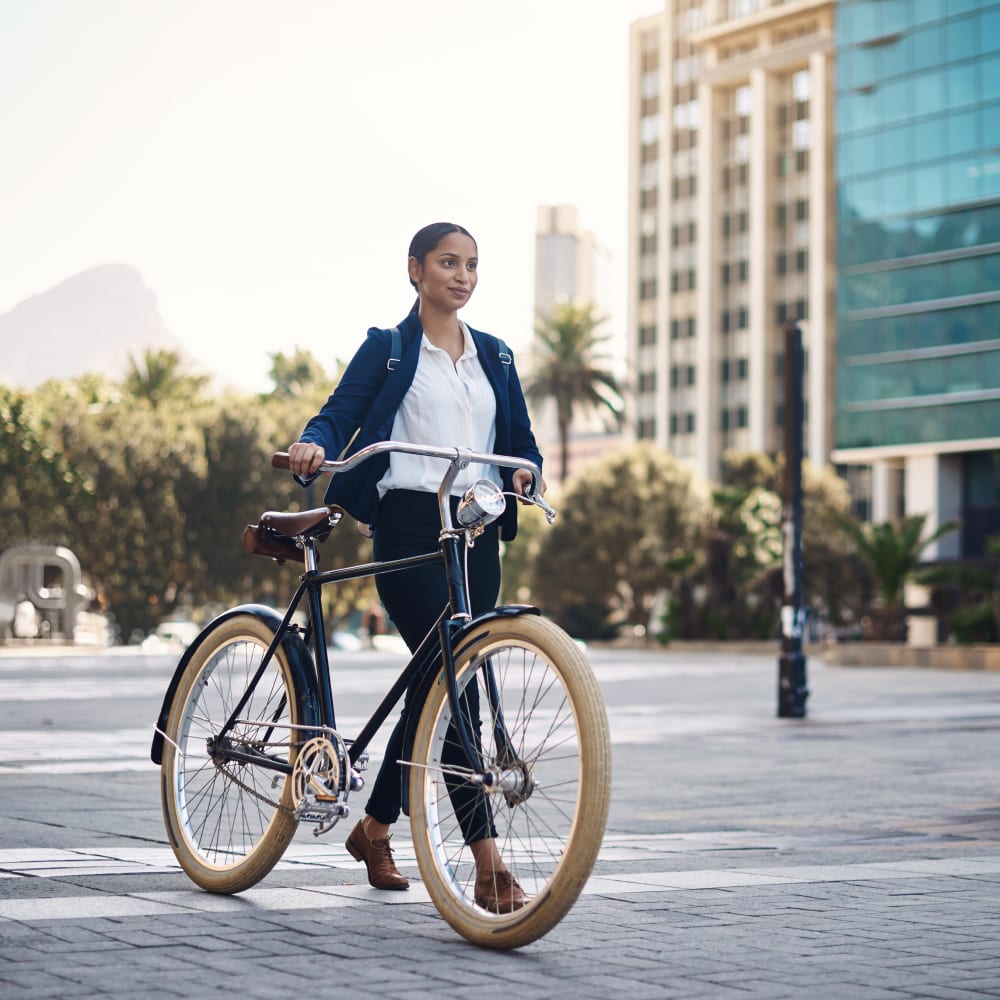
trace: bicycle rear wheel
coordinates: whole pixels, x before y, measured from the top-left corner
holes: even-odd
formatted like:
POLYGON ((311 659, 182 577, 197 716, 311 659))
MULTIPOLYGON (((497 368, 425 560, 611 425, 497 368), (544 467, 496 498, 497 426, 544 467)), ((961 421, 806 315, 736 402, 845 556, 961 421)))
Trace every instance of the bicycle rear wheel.
MULTIPOLYGON (((260 664, 274 635, 268 625, 248 613, 222 620, 194 651, 180 680, 166 726, 167 737, 161 768, 161 793, 164 818, 171 846, 182 868, 197 885, 211 892, 236 893, 255 884, 275 866, 298 828, 292 812, 291 777, 276 770, 211 756, 209 744, 224 726, 260 664)), ((229 733, 229 746, 293 765, 302 735, 276 724, 304 725, 302 693, 297 689, 286 652, 280 645, 239 717, 244 720, 229 733)))
POLYGON ((480 733, 484 766, 496 779, 489 789, 475 779, 458 745, 443 671, 430 692, 417 726, 410 777, 411 828, 417 860, 428 892, 444 919, 461 935, 479 945, 505 949, 523 946, 551 930, 573 905, 595 863, 604 832, 610 795, 610 739, 602 698, 590 666, 575 643, 552 622, 534 615, 495 619, 472 630, 456 651, 456 675, 474 736, 480 733), (469 841, 483 836, 483 821, 496 827, 496 849, 530 900, 525 907, 508 913, 492 913, 475 903, 475 867, 469 841))

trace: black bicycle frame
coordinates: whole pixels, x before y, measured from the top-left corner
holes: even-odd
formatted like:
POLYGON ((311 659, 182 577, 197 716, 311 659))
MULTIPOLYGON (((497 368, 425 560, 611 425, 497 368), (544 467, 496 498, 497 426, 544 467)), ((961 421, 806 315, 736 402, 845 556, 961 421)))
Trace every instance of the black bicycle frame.
MULTIPOLYGON (((453 635, 472 620, 465 591, 459 532, 445 534, 439 550, 416 556, 325 571, 307 570, 303 575, 281 623, 244 694, 215 738, 216 751, 228 758, 287 773, 292 771, 287 762, 231 747, 222 749, 223 741, 235 725, 286 633, 297 628, 291 621, 305 596, 309 613, 309 624, 303 637, 305 642, 312 640, 318 694, 320 699, 320 726, 337 729, 321 597, 322 589, 326 584, 395 572, 443 561, 449 594, 448 603, 403 670, 356 737, 349 744, 348 754, 352 765, 356 763, 415 678, 428 669, 440 652, 446 675, 447 691, 458 738, 471 767, 482 772, 481 756, 461 710, 453 653, 453 635)), ((486 663, 487 687, 493 707, 494 727, 503 732, 498 746, 511 747, 504 727, 491 666, 486 663)), ((315 539, 306 542, 315 555, 315 539)), ((285 707, 283 703, 278 706, 276 718, 285 707)))

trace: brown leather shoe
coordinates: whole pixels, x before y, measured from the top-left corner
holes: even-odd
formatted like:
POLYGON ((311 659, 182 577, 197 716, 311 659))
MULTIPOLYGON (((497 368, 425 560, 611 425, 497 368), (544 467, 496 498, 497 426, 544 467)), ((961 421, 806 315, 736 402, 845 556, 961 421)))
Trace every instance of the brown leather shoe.
POLYGON ((383 890, 406 890, 409 886, 409 880, 398 871, 393 861, 391 848, 389 843, 391 836, 378 840, 370 840, 365 833, 360 820, 345 842, 346 848, 355 860, 366 864, 369 882, 373 887, 383 890))
POLYGON ((490 872, 478 878, 475 885, 475 903, 484 909, 497 914, 508 913, 518 910, 526 905, 528 900, 518 883, 511 873, 507 870, 490 872))

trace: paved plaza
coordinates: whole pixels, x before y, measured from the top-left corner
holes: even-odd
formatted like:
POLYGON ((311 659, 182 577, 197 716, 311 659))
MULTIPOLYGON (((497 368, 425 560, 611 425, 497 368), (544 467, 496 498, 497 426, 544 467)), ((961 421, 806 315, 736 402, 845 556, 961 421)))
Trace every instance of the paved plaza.
MULTIPOLYGON (((577 905, 551 934, 517 952, 488 952, 464 942, 441 920, 419 882, 407 831, 402 824, 393 842, 401 869, 415 881, 406 893, 377 893, 343 847, 349 823, 318 839, 303 829, 280 864, 260 885, 236 898, 198 891, 178 868, 166 844, 159 806, 159 773, 147 758, 151 729, 174 658, 119 650, 78 652, 0 649, 0 994, 1 998, 156 997, 464 997, 865 998, 1000 997, 1000 673, 827 666, 817 653, 808 658, 808 718, 777 719, 777 652, 668 650, 591 650, 608 709, 615 757, 611 816, 599 862, 577 905)), ((348 655, 336 685, 341 730, 356 726, 402 664, 391 654, 368 652, 348 655)))

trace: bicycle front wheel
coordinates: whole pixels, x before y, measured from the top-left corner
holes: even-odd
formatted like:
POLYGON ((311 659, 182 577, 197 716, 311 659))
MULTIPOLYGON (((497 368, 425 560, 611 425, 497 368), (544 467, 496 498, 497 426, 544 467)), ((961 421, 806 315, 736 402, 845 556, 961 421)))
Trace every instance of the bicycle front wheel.
POLYGON ((455 652, 456 672, 463 713, 475 740, 481 744, 486 782, 470 768, 458 742, 443 671, 432 688, 418 722, 410 771, 411 826, 417 861, 429 894, 445 920, 461 935, 476 944, 497 948, 519 948, 551 930, 573 905, 594 865, 604 833, 610 794, 610 743, 606 713, 593 672, 576 644, 553 623, 535 615, 491 620, 473 629, 455 652), (476 902, 476 871, 471 843, 494 836, 496 851, 529 900, 523 908, 497 914, 476 902))
MULTIPOLYGON (((164 818, 172 849, 185 872, 200 888, 219 893, 236 893, 255 885, 279 860, 298 827, 292 812, 291 778, 287 773, 213 752, 219 733, 248 687, 273 638, 274 632, 255 616, 241 613, 219 623, 193 653, 179 683, 166 726, 167 737, 161 768, 161 793, 164 818)), ((303 693, 297 690, 287 655, 280 645, 240 714, 240 720, 225 740, 226 748, 251 758, 293 766, 301 735, 286 726, 304 724, 303 693)))

